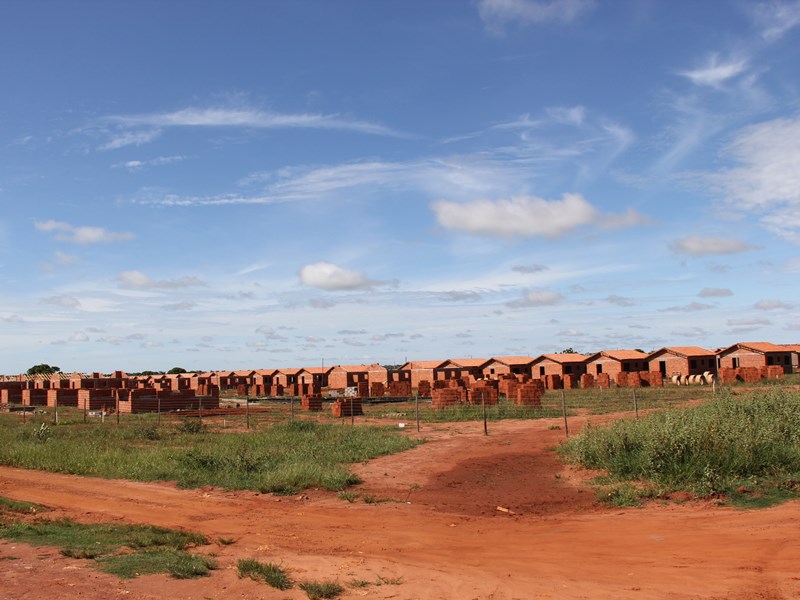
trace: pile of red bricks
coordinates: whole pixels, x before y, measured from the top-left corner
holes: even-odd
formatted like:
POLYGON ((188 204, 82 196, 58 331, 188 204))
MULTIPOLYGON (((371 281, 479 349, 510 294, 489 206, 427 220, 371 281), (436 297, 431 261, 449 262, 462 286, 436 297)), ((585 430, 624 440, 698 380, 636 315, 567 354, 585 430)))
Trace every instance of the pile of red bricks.
POLYGON ((498 393, 508 398, 512 398, 515 396, 516 388, 518 384, 517 378, 513 375, 507 374, 499 375, 498 384, 498 393))
POLYGON ((363 411, 361 398, 338 398, 332 405, 332 416, 338 418, 343 418, 353 416, 364 415, 363 411))
POLYGON ((382 398, 385 394, 386 389, 384 384, 381 382, 372 382, 370 385, 370 397, 377 398, 382 398))
POLYGON ((776 365, 769 365, 761 368, 761 374, 762 378, 773 379, 778 379, 784 377, 784 370, 782 366, 776 365))
POLYGON ((301 409, 307 411, 313 411, 317 412, 322 410, 322 397, 319 395, 304 395, 301 399, 301 409))
POLYGON ((393 381, 389 383, 388 394, 391 397, 410 397, 412 394, 411 381, 393 381))
POLYGON ((487 405, 494 405, 498 404, 498 387, 496 381, 477 381, 472 384, 469 396, 469 400, 471 404, 478 405, 485 403, 487 405))
POLYGON ((519 406, 533 406, 536 408, 541 408, 541 400, 545 392, 544 384, 541 380, 535 379, 527 383, 518 386, 515 400, 515 404, 519 406))
POLYGON ((461 392, 459 388, 453 387, 454 388, 446 387, 444 388, 435 388, 432 392, 432 408, 437 409, 443 409, 449 406, 453 406, 462 402, 461 392))
POLYGON ((357 397, 370 397, 369 383, 366 381, 357 382, 356 389, 357 387, 357 397))
POLYGON ((761 379, 761 375, 760 371, 758 367, 739 367, 736 371, 737 379, 746 383, 758 383, 761 379))
POLYGON ((573 374, 565 374, 562 381, 563 389, 578 389, 580 380, 578 376, 573 374))
POLYGON ((649 386, 654 387, 663 387, 663 375, 658 371, 650 371, 648 375, 648 380, 649 386))
POLYGON ((586 373, 581 376, 580 387, 586 389, 595 387, 595 379, 593 374, 586 373))
POLYGON ((608 373, 599 373, 596 378, 596 383, 597 387, 602 388, 610 388, 611 383, 611 379, 608 373))
POLYGON ((544 384, 546 389, 552 390, 563 389, 563 384, 561 376, 557 374, 550 375, 545 375, 544 380, 544 384))
POLYGON ((729 367, 724 367, 719 369, 719 376, 721 384, 729 384, 733 383, 737 380, 737 376, 736 369, 729 367))
POLYGON ((421 397, 431 397, 431 382, 427 380, 421 380, 418 385, 418 395, 421 397))

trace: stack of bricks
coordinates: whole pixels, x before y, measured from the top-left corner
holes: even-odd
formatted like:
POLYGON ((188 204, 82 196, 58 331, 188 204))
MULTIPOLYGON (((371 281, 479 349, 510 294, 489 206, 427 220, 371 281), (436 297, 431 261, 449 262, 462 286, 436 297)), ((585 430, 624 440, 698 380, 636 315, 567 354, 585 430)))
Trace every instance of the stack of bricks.
POLYGON ((784 370, 782 366, 776 365, 766 366, 761 368, 761 374, 762 378, 773 379, 778 379, 784 377, 784 370))
POLYGON ((431 385, 430 381, 426 380, 421 380, 418 385, 418 395, 421 397, 431 397, 431 385))
POLYGON ((736 369, 729 367, 724 367, 719 370, 719 374, 720 380, 722 384, 729 384, 734 383, 737 379, 736 369))
POLYGON ((563 389, 563 384, 561 376, 557 374, 550 375, 545 375, 544 380, 544 384, 546 389, 552 390, 563 389))
POLYGON ((586 373, 581 376, 580 387, 584 389, 595 388, 595 379, 593 375, 589 373, 586 373))
POLYGON ((448 380, 449 388, 457 390, 459 394, 459 401, 463 403, 467 402, 468 398, 468 392, 465 381, 462 379, 455 379, 451 380, 448 380))
MULTIPOLYGON (((253 387, 254 386, 249 386, 245 384, 238 384, 236 387, 236 394, 239 396, 247 396, 249 393, 249 387, 253 387)), ((251 394, 254 395, 258 395, 257 393, 255 394, 251 394)))
POLYGON ((301 409, 305 411, 313 411, 317 412, 322 410, 322 395, 304 395, 301 399, 301 409))
POLYGON ((737 380, 738 379, 746 383, 757 383, 761 380, 761 375, 760 371, 758 367, 739 367, 736 371, 737 380))
POLYGON ((663 375, 658 371, 649 371, 648 374, 648 382, 649 386, 654 387, 663 387, 663 375))
POLYGON ((639 372, 633 371, 635 372, 621 372, 617 374, 616 383, 618 387, 642 387, 642 377, 639 372))
POLYGON ((22 402, 22 396, 23 382, 0 382, 0 404, 8 404, 13 403, 18 404, 22 402))
POLYGON ((579 386, 579 378, 577 375, 569 374, 564 375, 562 382, 563 384, 563 389, 577 389, 579 386))
POLYGON ((536 408, 541 408, 541 399, 545 392, 544 383, 540 380, 533 380, 529 382, 518 386, 515 401, 515 405, 522 406, 532 406, 536 408))
POLYGON ((369 397, 369 383, 365 381, 357 382, 356 389, 357 387, 357 397, 369 397))
POLYGON ((462 401, 460 388, 452 388, 446 387, 444 388, 435 388, 432 392, 432 408, 437 409, 441 409, 458 404, 462 401))
POLYGON ((338 398, 332 405, 332 416, 336 418, 342 418, 354 416, 363 415, 362 403, 360 398, 338 398))
POLYGON ((610 388, 611 383, 611 379, 608 373, 599 373, 596 378, 596 383, 597 387, 601 388, 610 388))
POLYGON ((391 397, 410 397, 412 394, 411 382, 407 381, 393 381, 389 383, 388 395, 391 397))
POLYGON ((437 380, 433 382, 433 390, 440 389, 451 387, 450 386, 449 380, 437 380))
POLYGON ((47 406, 51 407, 60 406, 64 406, 77 407, 78 403, 78 390, 52 388, 47 391, 47 406))
POLYGON ((385 385, 381 382, 372 382, 370 385, 370 397, 377 398, 382 398, 385 394, 385 385))
POLYGON ((471 390, 469 396, 469 400, 471 404, 478 405, 485 403, 487 405, 494 405, 498 404, 498 388, 496 384, 498 382, 480 381, 472 384, 471 390))
POLYGON ((505 396, 508 398, 513 396, 515 392, 517 384, 517 380, 515 376, 508 374, 501 374, 498 379, 498 393, 505 396))

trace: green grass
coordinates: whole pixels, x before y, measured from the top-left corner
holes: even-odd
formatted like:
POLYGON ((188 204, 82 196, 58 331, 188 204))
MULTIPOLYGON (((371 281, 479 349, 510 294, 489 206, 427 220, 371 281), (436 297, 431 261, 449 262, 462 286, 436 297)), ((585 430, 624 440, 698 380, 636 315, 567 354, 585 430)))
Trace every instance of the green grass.
MULTIPOLYGON (((638 419, 621 420, 605 427, 587 426, 583 432, 562 446, 562 452, 568 459, 589 468, 607 470, 611 482, 638 482, 639 495, 661 495, 669 491, 685 490, 702 496, 719 495, 734 497, 736 488, 747 486, 757 497, 788 498, 797 496, 800 473, 800 392, 765 387, 748 395, 736 396, 726 392, 696 407, 657 412, 638 419)), ((623 499, 633 494, 627 487, 611 493, 623 499)))
POLYGON ((80 559, 96 559, 96 566, 106 572, 125 578, 131 578, 141 574, 168 573, 173 577, 181 579, 204 576, 217 565, 208 557, 187 553, 186 548, 209 543, 204 535, 146 525, 82 524, 67 519, 51 520, 39 519, 32 522, 6 521, 0 522, 0 537, 37 546, 52 546, 60 548, 64 556, 80 559))
POLYGON ((335 582, 326 582, 306 581, 299 584, 299 586, 307 595, 310 600, 325 600, 337 598, 345 591, 342 585, 335 582))
POLYGON ((113 423, 74 423, 49 427, 46 442, 38 441, 39 422, 23 424, 14 415, 0 415, 0 464, 25 468, 109 478, 120 478, 144 481, 175 481, 181 487, 217 486, 228 489, 245 489, 291 495, 311 486, 338 491, 360 481, 346 467, 350 464, 405 450, 419 443, 390 428, 376 427, 352 427, 301 420, 290 421, 247 433, 234 433, 202 429, 198 431, 182 422, 176 426, 164 426, 153 431, 152 423, 144 419, 136 419, 118 426, 113 423))
POLYGON ((279 565, 272 563, 263 563, 253 559, 244 559, 238 561, 237 565, 240 578, 247 577, 256 581, 262 581, 274 588, 281 590, 287 590, 293 587, 293 582, 284 569, 279 565))
POLYGON ((29 502, 17 501, 0 496, 0 514, 7 512, 25 514, 30 514, 44 512, 47 510, 44 506, 29 502))
POLYGON ((163 573, 167 573, 177 579, 185 579, 208 576, 210 570, 217 568, 216 563, 209 557, 172 549, 153 549, 127 554, 122 554, 101 558, 98 562, 99 568, 105 572, 128 579, 141 575, 163 573))

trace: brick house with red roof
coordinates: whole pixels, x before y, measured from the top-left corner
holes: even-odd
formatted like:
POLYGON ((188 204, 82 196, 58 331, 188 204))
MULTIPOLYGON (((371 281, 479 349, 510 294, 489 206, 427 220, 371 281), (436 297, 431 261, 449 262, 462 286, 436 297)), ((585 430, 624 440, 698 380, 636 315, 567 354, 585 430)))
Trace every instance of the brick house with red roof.
POLYGON ((651 353, 647 359, 649 371, 660 372, 664 378, 670 378, 675 375, 685 377, 691 375, 700 375, 706 372, 717 373, 716 354, 712 351, 696 346, 681 346, 679 347, 665 347, 651 353))
POLYGON ((531 364, 531 373, 533 378, 543 378, 548 375, 557 375, 563 378, 566 375, 580 376, 586 373, 586 361, 588 357, 584 355, 575 353, 558 353, 556 354, 543 354, 536 358, 531 364))
POLYGON ((606 350, 594 354, 588 357, 586 361, 586 372, 595 376, 602 374, 608 374, 612 379, 616 380, 617 375, 621 372, 633 372, 648 371, 648 354, 637 350, 606 350))
POLYGON ((493 357, 483 365, 482 370, 484 379, 496 379, 501 375, 513 374, 514 375, 531 375, 531 365, 536 358, 529 356, 499 356, 493 357))
POLYGON ((790 348, 767 342, 741 342, 721 350, 717 354, 720 368, 756 367, 779 366, 783 367, 785 373, 792 373, 792 356, 793 352, 790 348))

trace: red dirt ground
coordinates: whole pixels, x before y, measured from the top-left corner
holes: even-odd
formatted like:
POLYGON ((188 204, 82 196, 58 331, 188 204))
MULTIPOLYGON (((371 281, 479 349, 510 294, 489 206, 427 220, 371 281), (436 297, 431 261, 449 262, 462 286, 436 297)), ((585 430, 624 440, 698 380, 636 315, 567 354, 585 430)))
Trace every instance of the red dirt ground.
POLYGON ((295 579, 336 579, 345 585, 352 580, 401 579, 399 583, 349 588, 341 598, 494 600, 561 599, 800 599, 800 502, 792 502, 767 510, 745 511, 699 502, 651 505, 638 509, 611 509, 595 504, 593 491, 584 484, 589 475, 561 465, 552 449, 563 439, 563 431, 548 429, 559 420, 490 423, 490 437, 483 437, 481 424, 465 423, 423 427, 428 442, 406 453, 382 458, 355 467, 366 482, 355 491, 383 502, 344 501, 329 493, 311 490, 300 498, 214 490, 177 490, 173 485, 110 481, 0 467, 0 495, 53 507, 55 516, 66 515, 85 522, 110 521, 154 524, 203 532, 213 540, 233 537, 237 542, 203 549, 217 553, 220 569, 207 578, 179 582, 160 574, 125 581, 92 569, 89 561, 64 558, 56 550, 0 541, 0 598, 152 599, 157 598, 250 598, 298 599, 307 597, 297 588, 284 592, 236 576, 236 561, 242 557, 282 563, 295 579))

